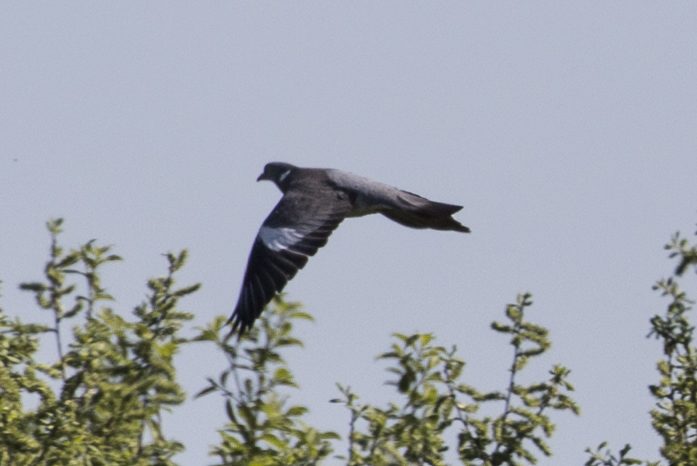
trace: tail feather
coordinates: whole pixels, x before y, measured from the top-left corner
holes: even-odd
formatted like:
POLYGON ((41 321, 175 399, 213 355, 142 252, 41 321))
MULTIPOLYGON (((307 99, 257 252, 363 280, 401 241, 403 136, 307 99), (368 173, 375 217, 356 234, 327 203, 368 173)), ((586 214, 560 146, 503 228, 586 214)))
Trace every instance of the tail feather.
POLYGON ((449 216, 461 210, 462 206, 453 205, 444 203, 436 202, 406 191, 402 191, 398 196, 399 201, 401 201, 401 205, 404 209, 424 216, 436 218, 438 217, 449 216))
POLYGON ((444 215, 435 216, 433 210, 429 211, 430 215, 425 215, 420 212, 411 212, 403 210, 386 210, 381 212, 386 217, 402 225, 413 228, 422 229, 428 228, 437 230, 454 231, 469 233, 471 229, 461 224, 447 213, 444 215))

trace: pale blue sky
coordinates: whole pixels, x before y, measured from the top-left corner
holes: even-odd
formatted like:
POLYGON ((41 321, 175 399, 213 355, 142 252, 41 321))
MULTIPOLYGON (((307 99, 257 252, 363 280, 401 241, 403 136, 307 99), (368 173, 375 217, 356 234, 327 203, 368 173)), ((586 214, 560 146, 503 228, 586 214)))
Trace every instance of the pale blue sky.
MULTIPOLYGON (((126 259, 108 269, 104 278, 124 315, 143 298, 145 280, 166 270, 162 252, 189 248, 192 258, 181 280, 202 283, 204 289, 183 303, 201 325, 233 309, 256 230, 281 195, 272 184, 254 182, 267 161, 344 169, 441 201, 465 206, 456 216, 473 234, 409 230, 378 216, 347 220, 287 288, 289 299, 302 301, 317 322, 298 327, 306 349, 290 351, 289 359, 302 387, 293 400, 310 407, 315 426, 346 433, 348 414, 327 400, 337 396, 335 381, 351 385, 364 401, 382 402, 392 397, 382 365, 373 356, 387 349, 391 332, 433 331, 443 345, 457 344, 467 362, 466 382, 487 389, 504 386, 511 355, 505 340, 487 329, 519 292, 531 291, 536 301, 529 319, 551 329, 551 354, 530 367, 530 378, 541 378, 554 362, 569 366, 583 416, 555 415, 554 457, 539 464, 583 464, 586 447, 609 439, 618 449, 629 441, 638 456, 656 460, 659 439, 650 426, 648 384, 658 379, 654 367, 661 353, 658 342, 646 339, 650 317, 666 306, 650 286, 673 269, 662 247, 676 229, 692 235, 696 221, 697 127, 697 5, 693 3, 617 2, 157 2, 4 2, 0 9, 0 268, 6 312, 48 322, 16 284, 39 278, 49 247, 43 222, 59 215, 66 219, 65 245, 75 246, 96 237, 126 259)), ((182 465, 202 465, 225 419, 220 398, 210 397, 188 402, 166 420, 166 433, 183 441, 189 450, 178 458, 182 465)), ((208 347, 185 348, 178 361, 183 383, 193 395, 225 362, 208 347)))

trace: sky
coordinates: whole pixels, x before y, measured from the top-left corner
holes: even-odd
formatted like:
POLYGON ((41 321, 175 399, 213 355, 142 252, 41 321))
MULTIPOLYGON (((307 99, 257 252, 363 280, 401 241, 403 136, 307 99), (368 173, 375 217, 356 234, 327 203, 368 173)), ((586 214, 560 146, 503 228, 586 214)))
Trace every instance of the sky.
MULTIPOLYGON (((274 184, 254 182, 268 161, 283 161, 306 167, 339 168, 464 208, 455 217, 473 230, 471 234, 407 229, 378 215, 347 220, 286 288, 288 300, 300 301, 316 320, 296 327, 306 346, 286 355, 301 388, 291 399, 310 408, 309 423, 347 435, 349 414, 328 400, 338 397, 336 382, 351 386, 363 401, 379 404, 395 398, 384 365, 374 357, 389 348, 392 333, 433 332, 441 345, 457 345, 467 363, 463 381, 482 389, 504 388, 512 355, 505 338, 488 329, 520 292, 532 292, 535 303, 527 317, 551 330, 552 350, 529 367, 528 380, 542 380, 553 363, 568 366, 582 415, 554 414, 553 456, 540 465, 584 464, 584 449, 608 439, 616 450, 631 442, 636 457, 658 460, 659 439, 650 426, 648 385, 658 380, 654 364, 662 356, 659 342, 647 338, 650 317, 663 312, 667 303, 650 286, 674 269, 663 247, 677 229, 692 237, 697 219, 695 184, 697 164, 697 5, 690 2, 367 2, 4 2, 0 7, 0 267, 4 311, 28 321, 50 322, 18 284, 40 279, 50 243, 44 222, 57 216, 66 219, 62 243, 73 248, 95 237, 126 260, 105 269, 103 281, 117 300, 110 305, 125 316, 144 299, 146 280, 167 270, 162 253, 188 248, 191 260, 180 276, 180 284, 203 283, 202 290, 181 303, 196 316, 187 333, 234 309, 251 245, 260 225, 281 196, 274 184)), ((221 398, 190 400, 165 419, 165 432, 188 446, 176 459, 183 465, 207 464, 207 451, 226 419, 221 398)), ((210 347, 190 345, 176 359, 181 379, 191 397, 224 368, 225 360, 210 347)))

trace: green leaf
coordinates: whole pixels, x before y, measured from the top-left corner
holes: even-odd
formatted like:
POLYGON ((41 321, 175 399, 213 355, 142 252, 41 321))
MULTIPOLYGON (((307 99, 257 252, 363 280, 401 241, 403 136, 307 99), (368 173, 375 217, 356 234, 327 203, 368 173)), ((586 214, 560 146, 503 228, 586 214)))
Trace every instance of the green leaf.
POLYGON ((217 386, 210 386, 203 389, 197 393, 194 397, 195 398, 199 398, 208 394, 216 391, 217 390, 217 386))

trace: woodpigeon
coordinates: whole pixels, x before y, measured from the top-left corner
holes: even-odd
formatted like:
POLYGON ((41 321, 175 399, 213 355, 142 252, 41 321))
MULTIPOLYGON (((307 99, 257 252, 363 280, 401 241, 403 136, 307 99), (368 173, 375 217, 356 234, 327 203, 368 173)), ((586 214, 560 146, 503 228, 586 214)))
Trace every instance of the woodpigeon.
POLYGON ((451 215, 462 209, 462 206, 434 202, 412 193, 350 173, 332 169, 303 168, 280 162, 267 163, 258 180, 271 180, 282 191, 283 196, 261 226, 251 250, 237 305, 227 324, 233 323, 230 335, 239 329, 240 335, 252 327, 254 322, 276 293, 281 291, 284 287, 328 239, 331 234, 345 218, 379 213, 396 222, 411 228, 445 230, 469 233, 470 229, 456 221, 451 215))

